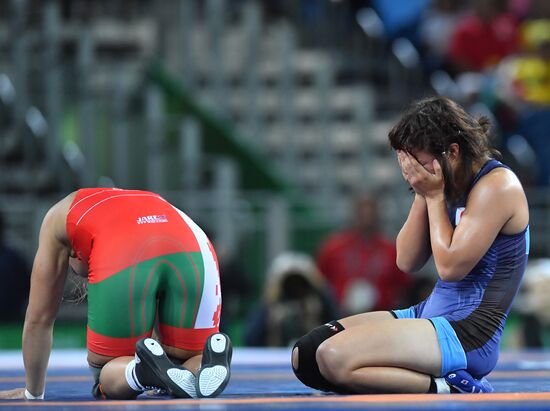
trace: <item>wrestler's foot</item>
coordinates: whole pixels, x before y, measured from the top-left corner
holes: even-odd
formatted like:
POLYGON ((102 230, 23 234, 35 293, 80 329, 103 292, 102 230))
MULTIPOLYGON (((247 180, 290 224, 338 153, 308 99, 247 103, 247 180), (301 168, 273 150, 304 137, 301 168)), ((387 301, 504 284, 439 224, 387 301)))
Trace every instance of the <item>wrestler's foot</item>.
POLYGON ((107 399, 107 398, 102 389, 101 385, 99 381, 98 381, 93 385, 92 390, 92 395, 93 395, 95 399, 107 399))
POLYGON ((146 338, 136 342, 135 372, 138 382, 146 389, 150 389, 165 390, 167 394, 180 398, 196 398, 195 381, 195 376, 188 370, 183 367, 175 365, 169 360, 160 344, 152 338, 146 338))
POLYGON ((490 393, 494 391, 493 387, 485 377, 478 379, 473 378, 470 373, 465 370, 459 370, 448 374, 445 378, 446 382, 455 390, 460 393, 490 393))
POLYGON ((230 367, 232 355, 232 350, 231 343, 228 336, 222 333, 215 333, 208 338, 205 344, 201 366, 197 376, 196 385, 197 397, 216 397, 224 390, 230 378, 230 367))

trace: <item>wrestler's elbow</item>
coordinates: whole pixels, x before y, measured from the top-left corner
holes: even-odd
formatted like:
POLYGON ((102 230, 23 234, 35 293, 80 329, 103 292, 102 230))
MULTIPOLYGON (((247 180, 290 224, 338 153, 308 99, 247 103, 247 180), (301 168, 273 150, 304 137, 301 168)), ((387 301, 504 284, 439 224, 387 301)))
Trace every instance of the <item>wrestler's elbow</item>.
POLYGON ((398 252, 396 258, 396 264, 399 269, 403 272, 408 273, 414 273, 420 271, 426 263, 429 257, 421 256, 417 256, 414 258, 410 255, 398 252))
POLYGON ((436 268, 439 276, 443 281, 452 282, 456 282, 460 281, 468 274, 469 270, 466 270, 463 264, 449 262, 447 263, 436 263, 436 268))
POLYGON ((416 267, 418 266, 414 265, 412 261, 404 261, 397 258, 396 260, 396 264, 399 269, 403 272, 408 273, 414 273, 420 270, 421 267, 416 267))

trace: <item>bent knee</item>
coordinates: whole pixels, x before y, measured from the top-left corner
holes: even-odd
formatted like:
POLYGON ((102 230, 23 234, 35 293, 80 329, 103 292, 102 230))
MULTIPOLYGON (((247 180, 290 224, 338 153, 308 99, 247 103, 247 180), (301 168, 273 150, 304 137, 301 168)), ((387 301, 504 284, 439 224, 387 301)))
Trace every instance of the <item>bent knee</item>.
POLYGON ((136 397, 139 393, 131 389, 128 385, 125 378, 123 377, 128 361, 121 357, 114 360, 108 363, 102 368, 97 382, 101 384, 101 392, 106 398, 113 399, 131 399, 136 397))
POLYGON ((334 321, 325 324, 314 329, 297 341, 293 348, 291 361, 293 370, 297 378, 304 384, 312 388, 318 389, 323 391, 344 392, 341 387, 331 383, 320 371, 317 361, 317 355, 318 347, 325 341, 344 329, 338 321, 334 321))
POLYGON ((326 379, 334 384, 346 384, 348 371, 345 366, 344 356, 342 354, 341 350, 329 340, 325 340, 318 348, 316 354, 316 358, 320 373, 326 379))

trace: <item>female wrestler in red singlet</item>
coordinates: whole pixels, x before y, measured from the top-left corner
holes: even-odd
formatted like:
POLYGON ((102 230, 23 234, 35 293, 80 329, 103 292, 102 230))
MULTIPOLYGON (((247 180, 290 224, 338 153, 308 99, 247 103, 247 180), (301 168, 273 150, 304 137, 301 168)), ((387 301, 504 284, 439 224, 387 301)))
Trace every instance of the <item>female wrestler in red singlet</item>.
POLYGON ((88 361, 96 381, 93 391, 97 397, 132 398, 148 388, 158 388, 176 397, 209 397, 218 395, 226 386, 230 373, 231 346, 227 336, 218 332, 221 306, 221 293, 217 258, 212 245, 202 230, 186 215, 157 194, 151 192, 103 188, 79 190, 54 205, 44 218, 31 278, 31 290, 23 334, 23 351, 26 373, 26 389, 0 394, 0 398, 24 396, 30 399, 43 398, 47 364, 51 348, 53 324, 61 301, 68 265, 77 273, 88 276, 88 320, 87 337, 88 361), (154 325, 158 341, 151 337, 154 325))

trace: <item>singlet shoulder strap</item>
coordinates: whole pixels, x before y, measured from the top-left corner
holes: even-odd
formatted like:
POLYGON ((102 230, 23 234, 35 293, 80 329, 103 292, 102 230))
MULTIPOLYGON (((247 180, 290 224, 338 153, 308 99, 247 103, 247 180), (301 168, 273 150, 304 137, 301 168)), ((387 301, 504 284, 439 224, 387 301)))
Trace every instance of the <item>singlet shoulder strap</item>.
POLYGON ((509 167, 497 160, 493 159, 491 159, 486 162, 475 177, 471 185, 472 188, 479 180, 481 178, 487 174, 494 169, 497 168, 504 167, 502 168, 510 169, 509 167))

